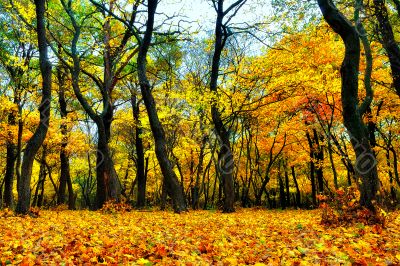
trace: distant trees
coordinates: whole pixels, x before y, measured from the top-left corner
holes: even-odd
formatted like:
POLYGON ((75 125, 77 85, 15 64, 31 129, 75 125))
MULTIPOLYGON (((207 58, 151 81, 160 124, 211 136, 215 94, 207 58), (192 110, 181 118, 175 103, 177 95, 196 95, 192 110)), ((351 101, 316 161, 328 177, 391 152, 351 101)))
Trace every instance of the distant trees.
MULTIPOLYGON (((53 2, 44 9, 42 0, 37 0, 35 13, 31 1, 17 0, 11 3, 1 2, 0 56, 0 186, 2 206, 14 208, 13 199, 18 191, 17 212, 28 213, 30 205, 49 206, 68 204, 68 208, 101 208, 106 201, 128 202, 140 208, 156 205, 167 207, 171 200, 173 210, 179 213, 191 208, 220 208, 225 212, 233 212, 239 203, 242 207, 259 206, 278 208, 319 206, 318 194, 333 194, 342 187, 359 186, 362 205, 372 209, 378 192, 393 205, 399 197, 398 157, 400 142, 398 99, 392 87, 396 87, 396 68, 395 55, 397 22, 391 18, 395 12, 391 2, 373 1, 374 5, 364 7, 360 0, 355 1, 355 19, 350 21, 338 10, 332 0, 318 0, 319 5, 328 24, 291 13, 290 18, 273 17, 270 30, 264 19, 254 25, 239 16, 252 1, 208 1, 216 16, 211 33, 197 35, 185 29, 185 22, 176 15, 164 14, 157 0, 98 2, 94 0, 62 0, 53 2), (278 21, 287 26, 283 31, 259 38, 258 31, 276 30, 278 21), (374 29, 379 36, 378 41, 369 42, 374 29), (305 23, 287 29, 294 19, 305 23), (374 16, 362 16, 372 10, 374 16), (30 39, 31 35, 39 37, 37 41, 30 39)), ((284 2, 276 1, 281 11, 293 7, 284 2)), ((298 12, 314 12, 303 8, 298 12)))

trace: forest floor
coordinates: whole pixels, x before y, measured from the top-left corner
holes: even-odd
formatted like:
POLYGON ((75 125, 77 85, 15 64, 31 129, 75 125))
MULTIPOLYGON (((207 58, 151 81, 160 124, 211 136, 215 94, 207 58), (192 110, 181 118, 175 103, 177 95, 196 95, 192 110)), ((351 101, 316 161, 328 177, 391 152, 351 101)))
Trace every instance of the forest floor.
POLYGON ((134 265, 172 265, 243 265, 247 264, 266 265, 318 265, 322 264, 335 265, 400 265, 400 213, 393 213, 385 228, 360 224, 349 227, 327 228, 320 224, 321 215, 319 210, 285 210, 239 209, 235 214, 224 214, 213 211, 192 211, 182 214, 158 211, 135 211, 120 213, 106 213, 90 211, 41 211, 38 218, 18 217, 6 212, 0 212, 0 254, 1 264, 42 265, 93 265, 101 263, 105 264, 134 265))

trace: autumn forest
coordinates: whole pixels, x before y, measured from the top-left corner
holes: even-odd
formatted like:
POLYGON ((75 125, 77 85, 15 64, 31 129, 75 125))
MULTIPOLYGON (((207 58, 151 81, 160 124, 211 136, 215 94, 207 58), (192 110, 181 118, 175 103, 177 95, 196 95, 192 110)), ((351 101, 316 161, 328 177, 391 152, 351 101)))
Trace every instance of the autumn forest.
POLYGON ((53 264, 74 265, 90 264, 135 265, 171 264, 196 265, 392 265, 400 263, 400 218, 398 209, 400 202, 399 154, 400 150, 400 32, 400 2, 396 0, 326 0, 304 1, 280 0, 205 0, 201 1, 143 0, 0 0, 0 264, 45 265, 53 264))

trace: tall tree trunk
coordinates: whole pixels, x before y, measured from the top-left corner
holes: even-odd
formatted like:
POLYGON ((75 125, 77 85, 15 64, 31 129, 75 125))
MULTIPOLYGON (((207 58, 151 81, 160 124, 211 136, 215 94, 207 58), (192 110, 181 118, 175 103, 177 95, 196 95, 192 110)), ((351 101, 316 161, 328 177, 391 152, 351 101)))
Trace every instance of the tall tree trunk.
POLYGON ((392 198, 393 203, 397 203, 396 190, 394 187, 393 182, 394 184, 393 178, 394 180, 391 166, 390 155, 390 151, 388 147, 386 149, 386 161, 388 169, 389 180, 390 186, 391 200, 392 198))
POLYGON ((335 189, 337 189, 339 188, 338 181, 338 176, 334 160, 333 155, 333 149, 330 137, 329 137, 327 141, 328 146, 327 147, 329 158, 333 175, 333 178, 335 189))
POLYGON ((73 210, 75 209, 75 205, 76 197, 74 193, 72 184, 72 180, 70 175, 68 175, 67 183, 68 193, 68 206, 69 210, 73 210))
POLYGON ((290 190, 289 177, 287 169, 287 165, 284 165, 284 172, 285 180, 286 196, 286 201, 288 208, 290 205, 290 190))
POLYGON ((156 0, 148 0, 147 11, 148 16, 147 20, 145 33, 143 38, 140 42, 140 46, 137 60, 138 76, 142 95, 147 111, 151 128, 155 142, 155 151, 164 179, 167 192, 173 200, 173 205, 175 212, 179 213, 187 210, 186 203, 182 189, 178 179, 172 167, 172 165, 167 155, 167 148, 164 130, 158 116, 155 101, 153 96, 151 93, 151 86, 146 74, 146 58, 151 42, 154 24, 154 18, 158 1, 156 0))
POLYGON ((312 202, 314 207, 316 207, 317 203, 316 196, 317 192, 316 191, 315 172, 316 174, 315 167, 315 161, 314 163, 315 157, 315 150, 313 141, 308 131, 307 130, 306 135, 308 141, 310 152, 310 175, 312 194, 312 202))
POLYGON ((142 136, 142 130, 141 123, 139 118, 140 112, 140 105, 134 92, 130 92, 132 93, 131 98, 131 104, 133 113, 133 117, 135 122, 135 137, 136 159, 136 177, 138 185, 137 204, 137 208, 141 208, 145 207, 146 203, 146 184, 147 182, 145 174, 145 165, 144 150, 142 136))
POLYGON ((397 153, 395 149, 394 149, 392 145, 390 148, 389 148, 393 155, 393 168, 395 179, 399 187, 400 185, 400 180, 398 168, 397 153))
POLYGON ((377 18, 379 31, 378 34, 380 35, 382 44, 389 58, 393 81, 393 86, 395 89, 398 96, 400 97, 400 50, 398 44, 395 39, 391 23, 390 24, 389 18, 388 11, 386 7, 385 0, 374 0, 373 3, 374 3, 375 17, 377 18))
MULTIPOLYGON (((7 142, 6 147, 6 171, 4 179, 4 203, 5 207, 12 208, 13 206, 13 188, 15 169, 15 164, 17 157, 16 150, 16 146, 13 141, 11 133, 9 137, 10 138, 7 142)), ((11 125, 16 125, 16 120, 15 115, 11 110, 11 112, 8 116, 8 124, 11 125)))
MULTIPOLYGON (((65 204, 65 194, 68 182, 71 182, 69 160, 69 156, 66 150, 68 143, 68 130, 66 121, 68 112, 67 111, 67 103, 65 97, 65 78, 66 73, 64 73, 61 64, 57 71, 57 78, 59 83, 58 96, 60 111, 61 118, 63 121, 60 127, 60 129, 62 136, 62 140, 60 152, 60 178, 58 191, 57 196, 57 204, 65 204)), ((69 209, 74 209, 74 203, 72 187, 68 183, 68 189, 69 193, 68 202, 69 209)))
POLYGON ((44 174, 45 168, 44 164, 41 163, 40 166, 39 172, 38 181, 36 185, 35 192, 33 196, 32 206, 36 206, 37 208, 38 203, 38 199, 39 191, 44 174))
POLYGON ((46 166, 45 162, 46 158, 46 150, 45 146, 43 146, 42 151, 42 153, 39 161, 40 165, 38 180, 35 190, 35 193, 33 199, 32 206, 40 207, 40 197, 39 192, 43 187, 44 189, 44 183, 46 176, 46 166))
MULTIPOLYGON (((219 158, 220 158, 218 170, 221 176, 223 185, 224 197, 223 211, 228 213, 230 212, 234 212, 234 203, 235 199, 233 174, 234 168, 234 164, 229 137, 229 132, 223 123, 218 107, 217 102, 213 101, 211 108, 212 119, 215 129, 220 141, 220 145, 219 158)), ((215 25, 215 39, 214 52, 212 60, 210 83, 210 90, 217 95, 218 91, 218 81, 220 64, 221 54, 224 48, 228 35, 224 35, 223 28, 223 19, 226 14, 223 7, 223 0, 218 0, 216 4, 217 17, 215 25)))
POLYGON ((40 194, 38 195, 37 202, 36 206, 40 208, 43 206, 44 200, 44 191, 45 185, 47 174, 45 163, 46 164, 44 161, 44 166, 43 175, 40 184, 40 194))
POLYGON ((17 181, 17 189, 19 186, 19 182, 21 179, 21 160, 22 142, 23 126, 23 122, 21 118, 22 114, 22 107, 20 103, 18 105, 18 134, 17 138, 16 155, 16 162, 15 169, 17 181))
POLYGON ((47 133, 50 118, 51 96, 51 64, 48 60, 48 56, 46 38, 45 11, 45 0, 35 0, 37 26, 37 30, 39 53, 39 61, 42 80, 42 99, 39 107, 40 117, 40 122, 33 135, 27 143, 24 153, 21 172, 21 179, 18 185, 18 201, 16 209, 16 213, 25 214, 29 213, 31 191, 30 188, 30 184, 34 159, 36 154, 43 142, 47 133))
MULTIPOLYGON (((72 66, 60 58, 71 70, 72 78, 72 85, 75 95, 85 111, 91 119, 96 123, 98 138, 96 154, 96 178, 97 182, 96 199, 96 204, 95 208, 101 208, 106 201, 111 200, 119 201, 121 194, 121 185, 115 170, 109 145, 114 108, 112 97, 112 93, 117 81, 115 74, 115 65, 116 55, 112 54, 110 43, 110 32, 111 30, 109 18, 103 25, 103 43, 104 47, 103 54, 103 80, 93 75, 88 75, 96 84, 101 91, 103 110, 99 115, 92 107, 82 93, 80 88, 81 56, 78 52, 78 43, 81 32, 81 26, 77 20, 70 4, 64 1, 60 1, 64 9, 70 18, 74 34, 71 44, 71 55, 73 62, 72 66)), ((110 2, 109 10, 105 11, 104 7, 92 2, 103 11, 103 15, 113 9, 113 2, 110 2)), ((131 35, 127 34, 123 39, 122 47, 131 35)), ((90 192, 92 188, 87 188, 90 192)))
POLYGON ((198 165, 196 173, 196 178, 195 183, 192 189, 192 208, 195 210, 199 208, 200 187, 200 177, 203 173, 204 155, 204 151, 207 139, 204 135, 202 138, 202 143, 200 148, 199 159, 198 165))
POLYGON ((323 172, 324 152, 320 142, 320 138, 322 142, 322 136, 321 136, 317 133, 316 129, 313 129, 314 141, 316 148, 314 151, 315 152, 314 157, 316 160, 316 175, 318 183, 318 193, 323 193, 324 191, 324 183, 323 172))
POLYGON ((282 209, 285 209, 287 207, 286 198, 285 187, 283 179, 282 180, 281 169, 280 169, 281 167, 279 163, 278 167, 279 167, 278 171, 278 175, 279 193, 280 205, 282 209))
POLYGON ((296 189, 296 205, 299 209, 301 206, 301 196, 299 187, 296 176, 295 172, 295 168, 293 165, 291 168, 291 172, 292 176, 296 189))
POLYGON ((97 183, 96 198, 96 202, 97 208, 101 208, 106 201, 112 200, 119 201, 121 193, 121 186, 117 174, 115 170, 114 165, 108 143, 109 141, 110 124, 108 123, 105 124, 101 122, 100 123, 96 123, 98 128, 98 136, 96 166, 96 175, 97 183))
POLYGON ((331 0, 318 0, 319 6, 325 19, 334 31, 340 35, 345 45, 345 56, 341 68, 342 89, 341 93, 344 125, 347 129, 350 136, 351 142, 356 154, 356 158, 355 169, 357 177, 361 179, 359 186, 361 194, 360 197, 360 204, 372 210, 375 210, 373 203, 376 198, 377 190, 378 192, 379 182, 376 164, 377 163, 370 145, 368 133, 365 125, 362 119, 359 107, 358 98, 358 79, 360 56, 360 43, 359 36, 356 29, 346 17, 339 11, 331 0))

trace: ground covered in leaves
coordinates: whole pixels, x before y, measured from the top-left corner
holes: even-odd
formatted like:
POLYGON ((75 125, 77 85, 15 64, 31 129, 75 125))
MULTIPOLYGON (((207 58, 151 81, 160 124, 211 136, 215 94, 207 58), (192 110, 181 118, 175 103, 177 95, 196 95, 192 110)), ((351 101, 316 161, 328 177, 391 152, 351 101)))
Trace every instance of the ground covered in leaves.
POLYGON ((0 211, 0 252, 1 264, 43 265, 106 264, 150 265, 154 264, 169 265, 173 264, 180 265, 238 265, 243 264, 270 265, 349 264, 369 265, 394 265, 400 263, 400 216, 393 213, 385 228, 358 224, 348 228, 326 228, 320 224, 321 216, 320 211, 290 210, 282 211, 276 210, 244 209, 232 214, 224 214, 213 211, 192 211, 182 214, 157 211, 152 212, 140 211, 109 213, 86 211, 41 211, 38 218, 18 217, 0 211))

